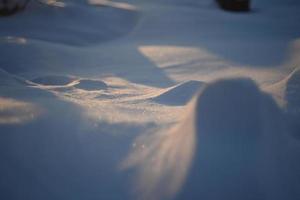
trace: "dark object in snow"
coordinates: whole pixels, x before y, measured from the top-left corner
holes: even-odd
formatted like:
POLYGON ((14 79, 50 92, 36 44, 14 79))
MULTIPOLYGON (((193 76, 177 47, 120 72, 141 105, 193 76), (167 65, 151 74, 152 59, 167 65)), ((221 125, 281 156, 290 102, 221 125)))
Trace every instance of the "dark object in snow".
POLYGON ((216 0, 220 7, 225 10, 236 11, 249 11, 250 9, 250 0, 216 0))
POLYGON ((12 15, 19 11, 23 10, 26 6, 28 4, 29 0, 0 0, 0 16, 7 16, 12 15))

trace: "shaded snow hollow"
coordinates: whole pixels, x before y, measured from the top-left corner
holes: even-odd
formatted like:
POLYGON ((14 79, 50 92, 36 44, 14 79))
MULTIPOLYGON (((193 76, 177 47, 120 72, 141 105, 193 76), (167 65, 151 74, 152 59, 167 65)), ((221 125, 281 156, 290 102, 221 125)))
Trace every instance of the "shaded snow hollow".
POLYGON ((163 92, 159 95, 151 99, 154 101, 158 103, 170 105, 183 105, 189 102, 196 93, 203 87, 204 83, 200 81, 188 81, 183 83, 172 87, 163 92))

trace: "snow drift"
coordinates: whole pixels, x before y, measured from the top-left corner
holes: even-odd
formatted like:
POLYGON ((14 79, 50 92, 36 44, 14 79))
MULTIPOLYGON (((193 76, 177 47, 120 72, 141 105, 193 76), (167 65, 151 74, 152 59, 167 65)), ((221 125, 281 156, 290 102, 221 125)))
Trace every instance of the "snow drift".
POLYGON ((207 85, 188 106, 186 117, 182 122, 166 130, 161 130, 154 134, 148 134, 137 139, 136 145, 127 160, 123 163, 123 167, 128 168, 135 167, 137 172, 136 187, 137 195, 142 199, 164 199, 172 197, 176 199, 280 199, 288 196, 290 200, 295 198, 283 184, 288 182, 281 172, 285 163, 283 153, 284 155, 287 137, 282 120, 282 113, 270 96, 260 91, 251 79, 236 79, 220 80, 207 85), (283 163, 279 163, 280 158, 283 163))
POLYGON ((300 147, 299 138, 299 86, 299 73, 294 72, 280 84, 278 92, 271 93, 286 103, 280 110, 269 94, 261 91, 256 84, 262 87, 278 82, 290 72, 294 66, 300 66, 299 52, 300 18, 298 0, 253 0, 253 12, 242 14, 226 12, 218 8, 212 0, 121 0, 117 2, 110 0, 32 0, 24 11, 9 17, 1 17, 0 22, 0 162, 0 199, 64 200, 69 199, 101 199, 110 200, 131 199, 129 179, 134 178, 136 198, 153 199, 228 199, 232 200, 249 198, 270 200, 295 199, 300 196, 299 179, 300 175, 299 164, 300 147), (132 146, 132 152, 121 167, 135 169, 127 171, 118 171, 119 162, 124 159, 132 146), (249 79, 235 79, 210 82, 219 78, 249 76, 255 83, 249 79), (138 138, 134 140, 138 133, 150 133, 138 138))
POLYGON ((289 110, 293 110, 295 112, 300 112, 300 68, 296 68, 287 78, 286 83, 285 97, 287 102, 287 106, 289 110))
MULTIPOLYGON (((48 4, 47 1, 32 1, 23 12, 13 16, 7 21, 0 21, 1 31, 0 36, 21 36, 25 38, 45 41, 76 46, 81 46, 92 45, 101 42, 107 41, 124 35, 131 31, 135 26, 138 20, 138 13, 134 8, 128 9, 121 7, 114 7, 110 5, 103 7, 96 7, 80 0, 74 1, 65 1, 57 6, 54 4, 48 4)), ((48 1, 52 3, 57 1, 48 1)))
POLYGON ((279 104, 283 107, 285 114, 286 120, 289 128, 292 135, 299 139, 300 137, 300 102, 300 68, 298 67, 293 70, 287 77, 277 83, 274 84, 266 88, 266 91, 270 92, 275 98, 279 104))
POLYGON ((167 89, 164 92, 153 98, 151 99, 154 101, 158 103, 170 105, 183 105, 190 101, 194 95, 198 92, 203 85, 204 83, 200 81, 188 81, 183 83, 167 89))

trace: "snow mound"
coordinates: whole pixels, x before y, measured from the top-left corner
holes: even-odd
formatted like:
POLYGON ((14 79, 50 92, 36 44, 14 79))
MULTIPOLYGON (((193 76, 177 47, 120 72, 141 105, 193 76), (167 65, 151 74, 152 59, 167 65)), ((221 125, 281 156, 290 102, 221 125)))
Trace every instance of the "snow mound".
POLYGON ((262 124, 264 120, 260 110, 263 108, 263 96, 256 85, 251 79, 240 79, 220 80, 207 85, 195 101, 193 108, 188 115, 190 114, 192 122, 186 122, 182 129, 187 129, 192 126, 196 140, 196 143, 193 160, 187 179, 182 191, 179 195, 181 199, 189 199, 192 193, 195 199, 206 199, 213 194, 209 193, 215 188, 218 188, 216 199, 261 199, 261 192, 256 184, 258 177, 252 169, 255 168, 255 160, 258 156, 255 151, 259 148, 259 140, 262 136, 262 124), (214 168, 210 166, 216 166, 216 164, 227 170, 220 170, 218 167, 214 168))
POLYGON ((93 80, 83 79, 79 81, 79 83, 74 86, 76 88, 85 90, 89 91, 100 90, 108 89, 106 88, 108 87, 106 83, 100 80, 93 80))
MULTIPOLYGON (((217 138, 221 140, 222 136, 224 140, 230 136, 227 134, 246 134, 243 136, 251 137, 252 134, 259 132, 260 110, 262 108, 261 103, 262 96, 255 83, 249 79, 234 79, 230 80, 220 80, 207 86, 198 97, 195 109, 195 118, 197 119, 196 128, 200 134, 206 133, 208 137, 214 136, 208 133, 220 134, 217 138), (217 127, 214 122, 219 122, 217 127)), ((239 135, 231 135, 235 137, 239 137, 239 135)))
POLYGON ((48 76, 43 76, 32 79, 31 81, 34 83, 47 86, 62 86, 67 85, 71 83, 76 80, 77 80, 77 78, 72 76, 54 75, 46 75, 48 76))
POLYGON ((283 144, 283 128, 280 111, 276 104, 270 96, 262 92, 251 79, 243 78, 236 78, 216 81, 207 85, 187 107, 186 118, 168 130, 162 130, 144 137, 138 137, 137 146, 130 155, 126 163, 126 167, 137 167, 137 185, 139 194, 147 195, 145 199, 165 199, 175 194, 176 199, 264 199, 265 195, 280 196, 274 188, 281 187, 284 181, 278 181, 277 166, 274 161, 279 155, 283 144), (269 168, 277 169, 271 172, 269 168), (164 183, 173 183, 168 186, 164 183), (264 168, 259 167, 261 164, 264 168))
POLYGON ((32 1, 25 10, 17 15, 4 19, 0 21, 1 31, 0 36, 13 36, 17 33, 24 38, 38 40, 75 46, 82 46, 93 45, 120 37, 130 32, 135 26, 138 20, 138 12, 134 9, 126 9, 121 6, 116 6, 108 5, 104 7, 98 7, 90 5, 86 2, 82 2, 78 1, 64 1, 60 2, 56 1, 32 1), (52 20, 44 20, 50 18, 52 20))
POLYGON ((204 82, 192 80, 193 81, 188 81, 181 84, 179 84, 166 90, 166 91, 159 95, 153 98, 152 100, 158 103, 170 105, 183 105, 190 101, 193 96, 197 93, 204 84, 204 82))
POLYGON ((201 199, 210 199, 211 195, 217 194, 216 199, 267 199, 280 199, 284 198, 293 199, 294 197, 289 188, 294 187, 295 182, 290 180, 288 173, 294 174, 297 171, 291 171, 284 175, 281 173, 287 169, 289 160, 286 153, 289 145, 286 141, 288 140, 281 110, 270 96, 262 92, 258 87, 251 79, 239 78, 235 79, 219 80, 208 85, 196 99, 192 111, 187 114, 193 117, 188 119, 178 131, 188 130, 192 126, 196 139, 196 143, 193 158, 186 180, 178 199, 188 199, 192 198, 201 199), (211 193, 217 187, 217 192, 211 193), (281 191, 276 191, 276 188, 281 188, 281 191), (288 182, 288 186, 284 185, 288 182))

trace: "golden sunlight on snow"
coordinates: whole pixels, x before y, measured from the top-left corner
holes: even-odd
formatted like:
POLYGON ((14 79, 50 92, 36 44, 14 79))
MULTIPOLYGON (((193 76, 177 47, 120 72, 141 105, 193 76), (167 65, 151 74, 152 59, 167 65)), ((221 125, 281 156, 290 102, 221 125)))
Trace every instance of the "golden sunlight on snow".
POLYGON ((6 98, 0 97, 0 124, 17 124, 24 123, 30 121, 34 119, 39 115, 40 115, 41 110, 35 105, 34 104, 9 98, 6 98))
POLYGON ((41 2, 46 4, 50 6, 58 7, 62 7, 61 8, 66 6, 66 4, 64 2, 56 0, 40 0, 41 2))
POLYGON ((195 98, 189 105, 184 113, 184 123, 180 123, 173 127, 169 130, 163 129, 154 134, 143 135, 137 138, 136 142, 133 145, 132 151, 121 165, 121 169, 127 169, 132 167, 139 166, 136 179, 135 186, 140 199, 159 199, 163 197, 168 198, 176 194, 184 182, 192 161, 195 152, 196 142, 196 138, 192 116, 187 114, 194 109, 195 98), (166 188, 163 190, 160 188, 166 188))
POLYGON ((150 46, 139 46, 138 51, 166 72, 168 76, 177 82, 182 82, 190 80, 199 80, 207 82, 222 78, 227 78, 239 76, 250 77, 252 78, 261 84, 270 84, 265 80, 280 80, 281 78, 280 73, 273 69, 259 68, 252 69, 252 67, 233 62, 219 56, 203 48, 195 47, 171 46, 148 45, 150 46))
MULTIPOLYGON (((108 84, 108 88, 104 89, 98 89, 92 90, 80 89, 75 86, 63 88, 48 88, 48 90, 53 92, 57 96, 65 100, 76 104, 82 107, 88 120, 96 126, 98 122, 121 123, 135 123, 137 124, 154 122, 155 123, 164 123, 168 124, 177 121, 184 108, 183 106, 164 106, 151 101, 152 98, 161 94, 164 90, 127 82, 127 81, 116 78, 109 78, 104 80, 108 84)), ((39 86, 37 87, 41 88, 43 87, 39 86)))
POLYGON ((106 0, 88 0, 88 2, 90 5, 101 6, 108 6, 120 9, 129 10, 135 10, 136 8, 135 6, 125 3, 121 2, 118 2, 106 0))
POLYGON ((7 37, 1 37, 0 39, 0 43, 7 43, 16 44, 23 45, 27 44, 27 39, 23 37, 5 36, 7 37))

